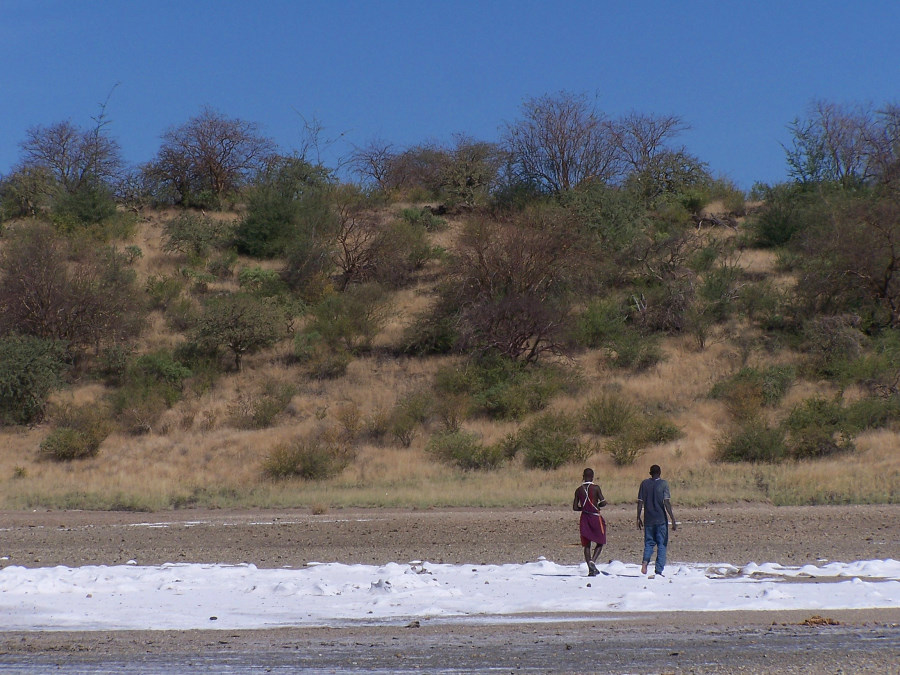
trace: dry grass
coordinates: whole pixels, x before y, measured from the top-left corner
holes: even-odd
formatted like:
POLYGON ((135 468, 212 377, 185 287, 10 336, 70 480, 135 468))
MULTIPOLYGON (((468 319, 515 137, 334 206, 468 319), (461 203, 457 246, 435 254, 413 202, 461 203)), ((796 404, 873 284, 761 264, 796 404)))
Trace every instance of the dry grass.
MULTIPOLYGON (((0 429, 0 508, 108 508, 154 510, 189 506, 306 506, 316 509, 346 506, 524 506, 568 503, 584 467, 571 465, 555 471, 525 469, 519 459, 491 472, 466 472, 440 464, 424 451, 429 438, 438 428, 437 422, 418 428, 408 449, 365 435, 366 427, 393 407, 404 394, 431 386, 436 370, 456 361, 449 357, 413 359, 382 356, 399 343, 409 322, 430 304, 434 270, 425 270, 418 284, 394 294, 391 316, 376 340, 374 354, 352 360, 343 378, 311 381, 300 365, 290 365, 291 341, 245 359, 243 373, 222 375, 213 389, 200 395, 191 394, 167 411, 151 433, 140 436, 112 435, 104 442, 97 457, 65 464, 39 460, 38 447, 51 428, 49 422, 32 429, 0 429), (337 437, 352 437, 357 457, 340 475, 321 481, 265 480, 261 467, 272 448, 299 438, 337 437), (233 425, 233 407, 277 381, 291 383, 297 392, 268 429, 242 430, 233 425)), ((896 502, 900 496, 900 432, 882 430, 859 436, 855 453, 813 463, 787 463, 775 466, 717 464, 712 458, 716 441, 733 423, 723 403, 707 398, 714 384, 746 365, 763 366, 794 361, 795 354, 748 351, 735 336, 748 343, 749 327, 740 326, 714 333, 701 352, 690 338, 671 338, 662 342, 665 360, 642 373, 609 370, 595 351, 577 355, 570 363, 583 374, 584 385, 577 395, 557 397, 551 408, 574 415, 592 398, 613 387, 645 412, 666 414, 683 432, 677 440, 648 448, 632 466, 617 467, 607 453, 599 452, 588 459, 611 503, 631 503, 650 463, 662 464, 677 503, 687 505, 742 501, 765 501, 778 504, 853 502, 896 502)), ((173 214, 160 213, 138 226, 134 242, 145 254, 135 262, 139 276, 178 274, 178 259, 161 252, 163 221, 173 214)), ((160 312, 153 312, 141 342, 140 351, 173 347, 181 338, 170 331, 160 312)), ((766 411, 775 419, 807 397, 836 393, 828 384, 797 381, 777 409, 766 411)), ((464 421, 464 429, 476 433, 484 443, 497 443, 520 425, 477 418, 464 421)), ((54 396, 54 402, 80 404, 101 401, 107 390, 100 384, 86 384, 54 396)), ((775 269, 772 253, 746 250, 740 260, 748 271, 771 276, 775 269)), ((451 221, 448 228, 434 235, 433 243, 449 247, 460 223, 451 221)), ((259 261, 239 260, 236 269, 259 261)))

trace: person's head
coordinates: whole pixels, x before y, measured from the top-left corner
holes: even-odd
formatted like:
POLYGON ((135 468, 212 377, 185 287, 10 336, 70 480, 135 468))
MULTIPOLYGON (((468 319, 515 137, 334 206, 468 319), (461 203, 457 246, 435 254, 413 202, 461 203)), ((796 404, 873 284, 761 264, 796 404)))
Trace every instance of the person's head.
POLYGON ((585 468, 583 474, 583 480, 586 482, 592 482, 594 478, 594 471, 590 468, 585 468))
POLYGON ((650 473, 651 477, 656 478, 658 478, 661 474, 661 469, 659 465, 654 464, 650 468, 650 473))

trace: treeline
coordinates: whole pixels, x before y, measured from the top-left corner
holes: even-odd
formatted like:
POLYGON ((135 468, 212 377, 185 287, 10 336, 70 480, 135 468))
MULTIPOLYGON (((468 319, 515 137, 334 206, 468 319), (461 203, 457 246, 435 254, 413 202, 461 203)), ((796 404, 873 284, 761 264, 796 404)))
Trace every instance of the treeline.
MULTIPOLYGON (((818 103, 792 125, 793 144, 786 149, 791 181, 775 186, 756 185, 750 197, 760 204, 738 228, 747 211, 744 195, 676 142, 686 123, 678 117, 634 113, 612 120, 583 96, 564 92, 525 101, 519 119, 506 124, 499 144, 458 136, 450 145, 426 144, 399 149, 378 140, 358 148, 348 160, 357 182, 343 182, 304 151, 283 153, 251 123, 208 110, 163 134, 157 155, 141 167, 125 168, 102 113, 87 130, 66 122, 27 131, 20 164, 0 182, 0 352, 0 423, 27 424, 42 420, 49 393, 75 375, 99 378, 112 388, 108 413, 84 410, 58 414, 65 440, 47 450, 57 457, 90 455, 102 439, 95 431, 80 450, 73 434, 114 427, 144 433, 188 388, 203 389, 225 368, 242 369, 243 357, 291 339, 293 357, 314 378, 340 377, 351 360, 369 351, 388 315, 393 291, 432 277, 435 299, 392 349, 397 355, 464 354, 471 357, 462 370, 440 373, 428 403, 401 402, 394 418, 383 422, 405 444, 410 426, 437 417, 445 423, 435 451, 461 465, 494 464, 515 454, 522 443, 534 450, 541 429, 582 433, 587 422, 546 418, 543 427, 495 448, 483 448, 460 432, 459 421, 473 415, 515 418, 543 409, 552 393, 575 385, 548 356, 595 348, 614 368, 645 369, 661 359, 660 338, 685 333, 702 350, 711 336, 728 335, 752 350, 788 347, 804 354, 799 370, 769 372, 746 369, 714 391, 734 408, 735 432, 722 440, 722 458, 753 459, 818 456, 845 449, 858 429, 889 423, 898 414, 900 284, 895 276, 900 260, 900 109, 891 105, 880 111, 818 103), (794 379, 805 374, 869 388, 867 413, 851 412, 840 402, 810 403, 813 414, 773 428, 762 413, 794 379), (164 226, 164 249, 182 262, 180 274, 139 279, 133 267, 144 252, 129 242, 145 208, 176 207, 164 226), (775 247, 781 268, 799 279, 795 287, 756 277, 740 265, 741 252, 751 247, 775 247), (171 331, 185 336, 176 350, 140 354, 136 342, 151 311, 161 311, 171 331), (434 235, 452 218, 463 223, 452 250, 434 246, 434 235), (221 281, 237 282, 237 292, 210 292, 221 281), (706 216, 703 208, 716 201, 716 216, 706 216), (722 227, 735 229, 734 236, 717 236, 722 227)), ((624 428, 610 449, 626 460, 643 446, 672 435, 661 422, 653 429, 624 428)), ((601 410, 628 409, 628 402, 598 401, 583 412, 586 420, 601 410)), ((270 413, 291 398, 288 390, 263 396, 270 413)), ((557 451, 584 451, 564 433, 557 451)))

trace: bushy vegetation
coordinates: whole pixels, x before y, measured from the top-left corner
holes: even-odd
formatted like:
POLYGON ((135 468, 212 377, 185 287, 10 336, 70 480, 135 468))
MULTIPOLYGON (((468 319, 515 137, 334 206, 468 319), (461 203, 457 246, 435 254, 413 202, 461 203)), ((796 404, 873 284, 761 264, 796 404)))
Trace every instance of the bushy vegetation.
POLYGON ((191 370, 177 360, 169 352, 159 351, 137 357, 130 361, 121 375, 120 386, 111 393, 110 398, 113 412, 123 429, 131 433, 146 433, 151 431, 162 414, 182 397, 184 386, 184 381, 192 375, 191 370))
POLYGON ((115 427, 104 407, 93 403, 79 406, 63 406, 54 416, 54 425, 52 430, 41 443, 40 452, 42 456, 59 462, 91 458, 97 455, 102 443, 115 427))
POLYGON ((68 367, 64 342, 34 337, 11 335, 0 339, 0 425, 21 425, 40 421, 44 414, 49 394, 62 384, 62 377, 68 367))
POLYGON ((700 384, 731 418, 714 451, 727 462, 775 463, 852 455, 860 433, 897 426, 900 414, 900 227, 898 112, 895 105, 874 111, 819 103, 794 123, 787 153, 790 182, 755 187, 750 213, 744 195, 676 141, 687 125, 678 116, 634 113, 611 119, 580 94, 562 93, 528 99, 495 144, 466 137, 398 149, 381 141, 358 147, 350 163, 361 183, 347 184, 304 152, 281 152, 254 124, 208 109, 163 133, 160 151, 146 164, 127 170, 101 114, 87 130, 68 122, 28 130, 20 163, 0 184, 0 425, 34 425, 44 421, 49 400, 68 383, 105 388, 96 408, 78 407, 54 415, 37 454, 59 460, 92 457, 114 425, 126 433, 166 433, 180 417, 180 428, 265 429, 290 415, 301 425, 311 416, 293 397, 342 396, 361 374, 354 365, 395 359, 409 367, 410 385, 388 392, 365 418, 348 402, 335 429, 276 446, 262 468, 264 475, 322 480, 341 474, 361 444, 412 450, 466 471, 494 469, 504 463, 550 471, 599 453, 610 465, 623 466, 683 433, 672 421, 682 402, 649 402, 654 395, 626 397, 614 381, 662 373, 685 350, 697 355, 724 342, 729 364, 700 384), (231 388, 225 415, 194 419, 194 411, 227 370, 231 388), (483 443, 477 425, 517 427, 498 443, 483 443), (259 365, 286 369, 285 377, 246 384, 259 365), (805 387, 816 393, 794 406, 784 404, 805 387), (570 402, 589 383, 595 396, 574 406, 570 402), (848 141, 833 135, 841 127, 861 130, 848 141))
POLYGON ((576 391, 579 385, 577 374, 565 368, 548 364, 532 368, 497 355, 465 363, 461 366, 444 368, 436 374, 435 386, 440 396, 463 396, 469 401, 468 409, 473 414, 481 414, 495 419, 512 420, 522 419, 526 415, 543 409, 557 393, 576 391))
POLYGON ((744 367, 734 375, 714 385, 710 393, 712 397, 723 401, 733 416, 740 419, 747 419, 757 415, 762 407, 775 407, 785 395, 796 377, 794 366, 773 366, 765 369, 744 367))
POLYGON ((502 463, 508 459, 506 450, 501 444, 485 445, 475 434, 460 430, 453 430, 441 432, 432 436, 426 447, 426 451, 444 462, 465 470, 490 470, 498 468, 502 463))
POLYGON ((353 453, 348 447, 331 444, 319 439, 300 439, 276 446, 266 458, 262 468, 264 475, 272 479, 300 478, 307 480, 323 480, 342 472, 353 459, 353 453))
POLYGON ((520 429, 517 433, 506 440, 505 451, 512 456, 521 453, 525 466, 530 468, 555 469, 567 463, 583 460, 593 452, 593 447, 583 442, 580 438, 577 419, 572 416, 560 413, 546 412, 540 415, 520 429))

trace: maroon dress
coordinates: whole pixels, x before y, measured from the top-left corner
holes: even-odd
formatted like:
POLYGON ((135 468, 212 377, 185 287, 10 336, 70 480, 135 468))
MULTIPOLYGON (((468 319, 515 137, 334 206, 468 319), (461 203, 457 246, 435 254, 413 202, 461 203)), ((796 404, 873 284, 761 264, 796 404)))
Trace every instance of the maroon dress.
POLYGON ((580 534, 582 546, 589 546, 593 542, 602 546, 606 544, 606 524, 599 512, 599 507, 606 504, 599 486, 592 483, 586 482, 575 491, 575 503, 581 512, 580 523, 580 534))

